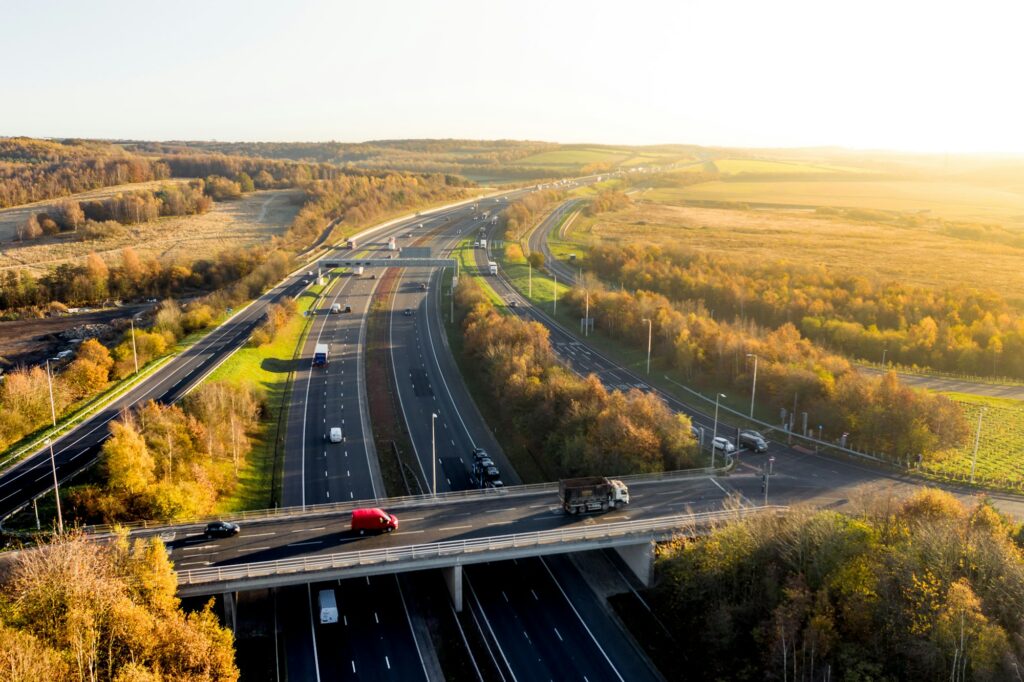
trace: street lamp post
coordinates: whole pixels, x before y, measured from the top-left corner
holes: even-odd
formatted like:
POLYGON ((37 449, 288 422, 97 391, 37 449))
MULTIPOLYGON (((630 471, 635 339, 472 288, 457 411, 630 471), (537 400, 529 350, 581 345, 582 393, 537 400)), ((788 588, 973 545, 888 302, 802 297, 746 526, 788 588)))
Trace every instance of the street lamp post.
POLYGON ((54 396, 53 395, 52 379, 49 358, 46 361, 46 367, 48 383, 49 397, 50 402, 52 423, 54 427, 56 427, 55 408, 54 396))
POLYGON ((883 347, 882 362, 882 366, 885 367, 887 348, 888 347, 883 347))
POLYGON ((63 534, 63 526, 61 505, 60 503, 58 482, 52 440, 48 437, 45 442, 49 447, 53 480, 58 522, 58 530, 60 534, 63 534))
POLYGON ((589 290, 586 290, 585 295, 585 299, 586 301, 585 306, 584 333, 585 337, 589 335, 589 328, 590 324, 589 317, 589 290))
POLYGON ((135 336, 134 323, 134 319, 130 320, 131 330, 131 335, 133 354, 135 370, 135 374, 138 374, 139 369, 138 364, 136 344, 135 336))
POLYGON ((983 406, 979 412, 975 441, 973 450, 971 470, 971 484, 974 484, 975 478, 975 471, 977 455, 979 447, 981 426, 982 426, 982 419, 986 409, 983 406))
POLYGON ((646 372, 649 376, 650 372, 651 353, 652 327, 652 320, 647 318, 643 318, 641 322, 646 322, 648 326, 647 358, 646 365, 646 372))
POLYGON ((528 287, 529 297, 532 298, 532 262, 528 261, 528 287))
POLYGON ((711 445, 711 468, 714 469, 715 451, 715 442, 717 435, 717 427, 719 403, 720 398, 726 397, 724 394, 718 393, 715 399, 715 409, 713 427, 713 435, 711 445))
POLYGON ((745 356, 754 358, 754 366, 752 388, 751 392, 750 417, 752 419, 754 414, 755 396, 757 375, 758 357, 756 354, 748 353, 745 356))
POLYGON ((436 479, 437 481, 436 465, 437 461, 436 452, 435 423, 438 416, 436 413, 432 413, 431 429, 432 437, 432 493, 436 498, 436 479))

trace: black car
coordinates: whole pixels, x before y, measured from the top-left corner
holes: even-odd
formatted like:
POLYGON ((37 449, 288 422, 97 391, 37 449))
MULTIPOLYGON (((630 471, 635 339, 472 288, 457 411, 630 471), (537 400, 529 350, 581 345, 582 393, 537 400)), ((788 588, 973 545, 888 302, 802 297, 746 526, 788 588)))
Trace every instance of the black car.
POLYGON ((767 452, 768 448, 767 440, 759 433, 755 431, 743 431, 739 434, 738 443, 740 447, 746 448, 756 453, 760 453, 767 452))
POLYGON ((223 538, 232 537, 240 533, 240 526, 236 523, 221 521, 210 522, 206 527, 204 534, 208 537, 218 537, 223 538))
POLYGON ((472 453, 473 461, 477 462, 481 461, 485 459, 491 459, 485 449, 481 448, 475 448, 472 453))
POLYGON ((403 314, 405 316, 412 316, 413 314, 413 310, 409 308, 405 308, 403 314))

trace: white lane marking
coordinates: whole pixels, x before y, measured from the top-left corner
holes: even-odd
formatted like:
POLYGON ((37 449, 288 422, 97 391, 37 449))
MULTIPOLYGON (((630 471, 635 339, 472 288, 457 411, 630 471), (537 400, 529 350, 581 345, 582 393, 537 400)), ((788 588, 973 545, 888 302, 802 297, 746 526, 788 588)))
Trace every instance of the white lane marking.
POLYGON ((263 551, 268 550, 271 548, 268 546, 264 547, 253 547, 249 548, 241 547, 236 549, 236 551, 241 552, 248 552, 263 551))
POLYGON ((442 527, 437 530, 445 531, 474 528, 472 525, 462 525, 458 526, 442 527))
POLYGON ((307 592, 309 607, 310 624, 311 632, 311 637, 313 644, 314 661, 316 673, 316 678, 317 682, 320 682, 320 675, 318 658, 316 640, 316 636, 313 618, 313 605, 311 593, 311 585, 307 583, 307 592))
POLYGON ((584 620, 570 600, 544 559, 541 556, 540 560, 550 576, 552 580, 563 596, 604 658, 615 675, 621 682, 625 682, 624 678, 620 675, 618 671, 584 620))
POLYGON ((293 533, 319 531, 325 530, 325 527, 318 527, 314 528, 310 528, 306 529, 307 528, 291 530, 290 532, 293 533))
POLYGON ((316 541, 308 541, 296 543, 291 543, 285 546, 292 547, 304 546, 308 545, 321 544, 324 542, 321 539, 316 541))
POLYGON ((555 626, 554 631, 560 642, 564 641, 557 628, 555 626))
POLYGON ((271 536, 276 535, 276 532, 266 532, 262 533, 247 533, 245 537, 248 538, 256 537, 271 536))
POLYGON ((728 495, 730 493, 712 477, 708 477, 710 481, 724 493, 728 495))

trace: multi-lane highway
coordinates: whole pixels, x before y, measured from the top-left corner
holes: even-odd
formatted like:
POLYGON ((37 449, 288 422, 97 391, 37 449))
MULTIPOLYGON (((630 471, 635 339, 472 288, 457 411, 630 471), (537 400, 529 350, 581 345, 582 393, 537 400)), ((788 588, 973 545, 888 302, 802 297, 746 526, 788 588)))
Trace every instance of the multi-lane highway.
MULTIPOLYGON (((564 648, 579 652, 585 664, 578 671, 590 679, 652 679, 652 671, 621 630, 598 605, 594 593, 565 586, 578 584, 579 576, 569 562, 529 559, 466 567, 465 574, 470 607, 494 648, 498 667, 513 679, 557 679, 568 658, 560 654, 564 648), (489 586, 523 585, 523 576, 530 576, 526 584, 534 593, 558 596, 526 603, 509 600, 509 590, 491 590, 489 586), (545 648, 553 635, 559 645, 554 652, 545 648), (581 610, 590 614, 587 622, 580 616, 581 610)), ((467 489, 473 485, 470 476, 473 448, 483 447, 499 467, 506 486, 520 481, 477 409, 448 348, 442 321, 450 309, 444 305, 450 292, 440 291, 440 272, 435 272, 429 289, 423 290, 430 272, 410 269, 402 274, 392 314, 392 355, 401 405, 429 489, 433 484, 435 463, 438 491, 467 489), (432 414, 438 414, 431 434, 432 414)), ((433 238, 435 255, 448 254, 460 240, 489 222, 482 215, 504 209, 506 201, 482 200, 476 219, 459 223, 433 238)))
MULTIPOLYGON (((84 468, 95 459, 102 443, 109 433, 108 424, 122 409, 151 400, 166 402, 177 400, 209 373, 232 351, 242 345, 263 317, 267 306, 284 296, 296 296, 305 286, 303 273, 290 276, 235 314, 182 354, 173 358, 162 367, 84 422, 54 441, 53 447, 58 479, 63 481, 84 468)), ((5 519, 41 493, 54 486, 48 449, 42 448, 0 475, 0 519, 5 519)))

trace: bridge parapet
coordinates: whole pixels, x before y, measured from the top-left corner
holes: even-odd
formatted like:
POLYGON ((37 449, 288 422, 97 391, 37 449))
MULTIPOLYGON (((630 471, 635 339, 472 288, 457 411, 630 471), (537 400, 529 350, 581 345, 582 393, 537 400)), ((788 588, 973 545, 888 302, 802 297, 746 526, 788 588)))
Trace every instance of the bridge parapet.
POLYGON ((721 511, 675 515, 656 518, 543 531, 338 553, 180 571, 178 576, 179 596, 194 596, 228 591, 264 588, 324 580, 437 568, 531 556, 565 553, 669 539, 682 531, 696 532, 714 524, 766 513, 778 514, 789 510, 784 506, 763 506, 721 511))

